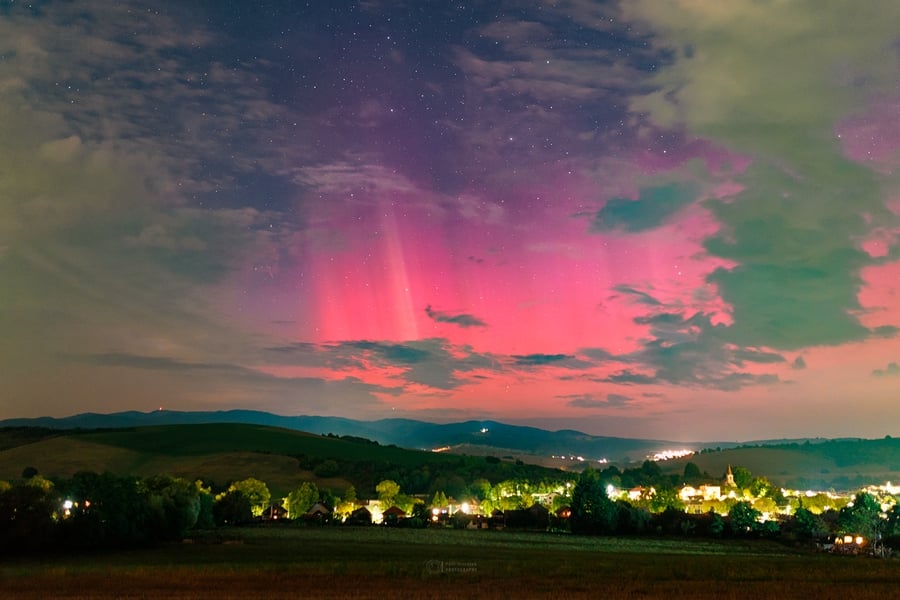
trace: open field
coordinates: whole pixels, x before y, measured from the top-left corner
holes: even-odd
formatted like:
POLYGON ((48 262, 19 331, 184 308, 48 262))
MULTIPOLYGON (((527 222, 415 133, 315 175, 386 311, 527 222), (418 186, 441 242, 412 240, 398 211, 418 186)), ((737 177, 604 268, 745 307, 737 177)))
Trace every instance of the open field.
POLYGON ((566 535, 485 531, 413 530, 378 528, 336 528, 258 527, 215 532, 186 544, 97 556, 62 556, 12 560, 0 565, 0 597, 6 599, 69 598, 75 599, 130 598, 287 598, 310 597, 347 598, 530 598, 549 597, 664 598, 891 598, 900 584, 900 561, 812 554, 765 542, 699 541, 581 537, 566 535))

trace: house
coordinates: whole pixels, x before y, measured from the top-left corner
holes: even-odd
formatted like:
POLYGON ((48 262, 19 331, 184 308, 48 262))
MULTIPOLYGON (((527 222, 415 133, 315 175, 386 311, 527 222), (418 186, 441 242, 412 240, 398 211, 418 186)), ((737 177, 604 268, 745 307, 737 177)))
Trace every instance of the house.
POLYGON ((320 502, 317 502, 302 516, 303 520, 321 523, 330 521, 333 512, 326 506, 320 502))
POLYGON ((865 548, 867 541, 862 535, 840 535, 835 538, 830 550, 832 553, 843 554, 859 554, 865 552, 865 548))
POLYGON ((704 500, 711 501, 719 500, 721 497, 721 486, 715 485, 702 485, 699 490, 703 496, 704 500))
POLYGON ((261 516, 263 521, 272 521, 283 520, 287 518, 287 510, 279 504, 270 504, 264 511, 261 516))
POLYGON ((549 510, 541 504, 535 504, 528 508, 521 510, 510 510, 505 513, 505 523, 506 527, 515 529, 538 530, 546 530, 549 526, 549 510))
POLYGON ((504 512, 498 509, 492 510, 492 512, 488 522, 490 526, 498 529, 502 529, 505 524, 505 516, 504 512))
POLYGON ((344 522, 345 525, 371 525, 373 521, 371 512, 364 506, 362 506, 353 511, 344 522))
POLYGON ((654 496, 656 493, 655 488, 651 487, 649 488, 645 488, 641 486, 639 486, 629 489, 626 496, 629 501, 636 501, 654 496))
POLYGON ((682 501, 686 503, 690 502, 695 496, 701 495, 700 491, 693 487, 694 486, 686 485, 680 489, 679 495, 682 501))
POLYGON ((382 521, 385 525, 392 526, 396 525, 402 519, 406 518, 406 512, 394 505, 383 511, 382 516, 382 521))

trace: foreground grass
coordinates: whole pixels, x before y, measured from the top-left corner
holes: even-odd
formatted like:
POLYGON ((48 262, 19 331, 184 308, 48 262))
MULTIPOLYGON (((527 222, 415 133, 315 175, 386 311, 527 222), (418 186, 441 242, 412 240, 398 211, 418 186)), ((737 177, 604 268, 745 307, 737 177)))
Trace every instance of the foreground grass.
POLYGON ((857 557, 840 557, 803 553, 762 542, 722 542, 617 538, 586 538, 565 535, 435 530, 418 531, 377 528, 289 528, 250 528, 198 539, 194 543, 98 556, 76 556, 13 560, 0 565, 0 598, 242 598, 462 598, 610 597, 615 598, 892 598, 900 581, 900 562, 857 557))

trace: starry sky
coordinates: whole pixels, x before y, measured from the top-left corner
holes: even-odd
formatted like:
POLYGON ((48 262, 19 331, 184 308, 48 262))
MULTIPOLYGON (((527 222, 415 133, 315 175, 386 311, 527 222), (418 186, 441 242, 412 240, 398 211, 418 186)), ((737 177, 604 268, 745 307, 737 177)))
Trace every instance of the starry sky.
POLYGON ((482 419, 607 435, 690 441, 900 434, 900 60, 900 3, 829 0, 494 0, 333 0, 329 2, 214 0, 0 0, 0 418, 120 411, 249 409, 370 419, 404 417, 440 422, 482 419))

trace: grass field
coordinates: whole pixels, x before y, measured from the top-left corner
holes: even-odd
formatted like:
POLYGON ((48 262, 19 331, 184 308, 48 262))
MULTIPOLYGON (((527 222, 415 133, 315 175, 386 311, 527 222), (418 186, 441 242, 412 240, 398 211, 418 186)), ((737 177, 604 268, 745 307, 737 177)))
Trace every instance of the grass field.
POLYGON ((16 559, 0 565, 0 599, 70 598, 305 598, 558 598, 581 597, 612 598, 893 598, 900 583, 900 561, 813 554, 763 542, 657 540, 622 538, 585 538, 577 536, 486 531, 412 530, 377 528, 331 528, 257 527, 217 532, 185 544, 106 555, 16 559))

